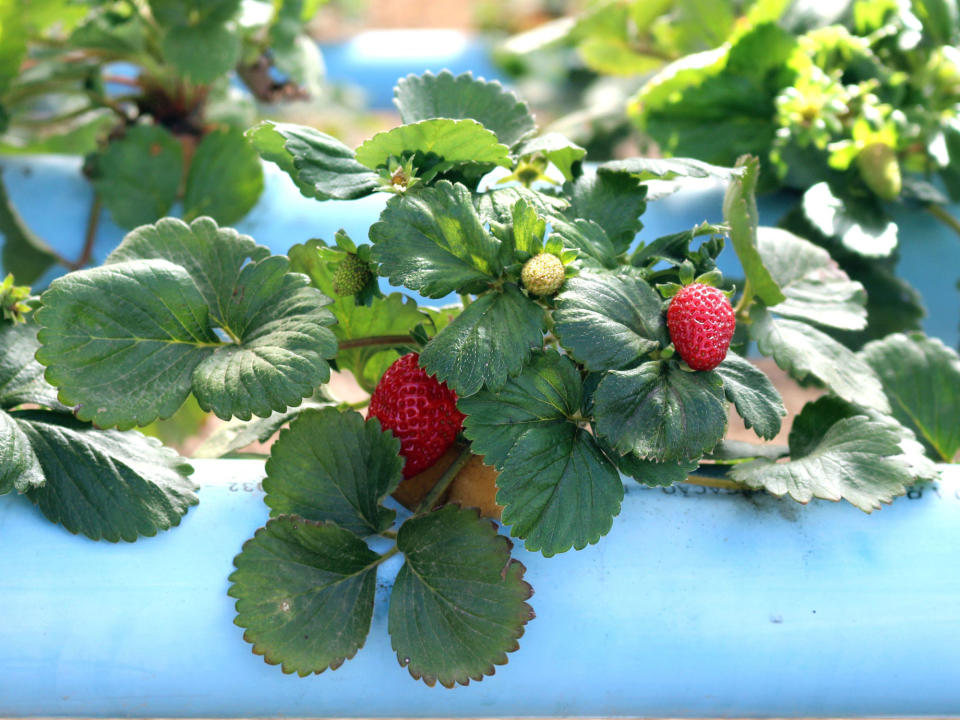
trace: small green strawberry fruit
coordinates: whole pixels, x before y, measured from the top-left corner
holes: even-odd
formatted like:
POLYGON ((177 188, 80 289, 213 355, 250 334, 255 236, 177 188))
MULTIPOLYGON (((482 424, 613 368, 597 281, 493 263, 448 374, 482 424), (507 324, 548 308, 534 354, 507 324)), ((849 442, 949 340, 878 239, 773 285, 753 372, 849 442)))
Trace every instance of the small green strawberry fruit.
POLYGON ((902 181, 900 169, 894 149, 885 143, 875 142, 867 145, 862 149, 857 157, 857 162, 862 176, 867 185, 880 197, 885 200, 894 200, 899 196, 902 186, 902 181))
POLYGON ((565 276, 565 269, 559 257, 549 253, 540 253, 526 262, 521 270, 521 280, 528 292, 534 295, 545 296, 554 294, 564 282, 565 276))
POLYGON ((337 295, 344 296, 354 295, 362 289, 372 277, 369 266, 355 254, 347 253, 335 270, 332 282, 334 291, 337 295))

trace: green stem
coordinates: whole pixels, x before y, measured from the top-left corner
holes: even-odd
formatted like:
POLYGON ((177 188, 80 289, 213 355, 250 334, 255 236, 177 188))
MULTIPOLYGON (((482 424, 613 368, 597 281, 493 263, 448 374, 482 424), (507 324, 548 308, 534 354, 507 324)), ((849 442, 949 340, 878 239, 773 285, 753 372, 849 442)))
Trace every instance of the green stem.
POLYGON ((700 486, 725 489, 744 490, 750 489, 749 487, 741 483, 735 481, 718 478, 701 477, 690 475, 684 482, 687 484, 691 484, 700 486))
POLYGON ((346 350, 364 347, 377 346, 417 345, 416 341, 409 335, 384 335, 380 336, 373 336, 339 341, 339 350, 346 350))
POLYGON ((926 205, 926 210, 932 215, 955 232, 960 237, 960 221, 940 205, 934 204, 926 205))
POLYGON ((390 530, 386 530, 380 533, 382 537, 395 540, 397 537, 397 532, 390 530))
POLYGON ((467 463, 471 459, 470 445, 462 446, 460 453, 451 465, 444 473, 430 491, 419 504, 414 512, 415 515, 428 511, 433 507, 460 471, 467 463))
POLYGON ((473 302, 469 294, 460 294, 459 296, 464 309, 465 309, 473 302))
POLYGON ((752 301, 754 294, 749 278, 745 282, 742 295, 734 310, 737 322, 740 322, 746 319, 746 317, 751 300, 752 301))

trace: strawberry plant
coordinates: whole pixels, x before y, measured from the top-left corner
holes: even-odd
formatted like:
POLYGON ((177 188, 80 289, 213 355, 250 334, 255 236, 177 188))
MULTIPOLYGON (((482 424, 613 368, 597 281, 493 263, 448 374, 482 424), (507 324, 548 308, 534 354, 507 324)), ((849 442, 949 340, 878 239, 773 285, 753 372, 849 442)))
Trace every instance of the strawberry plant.
POLYGON ((256 118, 255 100, 269 102, 306 97, 317 90, 322 64, 317 47, 304 33, 304 24, 322 3, 312 0, 260 2, 181 0, 40 0, 26 3, 0 2, 0 153, 47 153, 87 155, 84 169, 96 193, 84 247, 75 258, 63 257, 23 225, 0 184, 0 233, 4 235, 3 266, 22 282, 34 282, 57 263, 73 270, 88 264, 101 208, 121 227, 132 228, 167 215, 179 199, 185 219, 206 215, 228 224, 241 218, 256 204, 263 186, 261 164, 241 131, 256 118), (240 92, 232 78, 240 80, 249 92, 240 92))
POLYGON ((935 463, 955 457, 960 439, 946 415, 960 407, 960 358, 938 341, 895 334, 856 353, 829 337, 826 328, 861 329, 866 321, 864 288, 845 274, 822 248, 783 229, 758 227, 754 194, 759 162, 746 156, 730 169, 693 160, 630 158, 584 170, 584 150, 557 135, 539 135, 527 106, 496 83, 445 73, 406 77, 395 90, 402 124, 353 148, 309 127, 264 121, 247 132, 258 152, 287 172, 301 194, 328 202, 383 192, 389 197, 366 242, 306 240, 281 258, 208 218, 168 219, 133 230, 102 266, 57 278, 41 298, 38 360, 79 421, 126 428, 170 415, 191 393, 202 407, 231 422, 219 446, 224 453, 274 435, 263 486, 271 518, 238 553, 229 591, 245 638, 266 661, 301 676, 336 668, 358 652, 369 633, 379 575, 400 564, 390 595, 387 625, 398 661, 413 677, 449 687, 481 679, 506 662, 532 616, 530 587, 506 533, 545 557, 584 548, 613 530, 627 481, 655 487, 690 481, 768 492, 797 500, 842 499, 869 513, 938 473, 935 463), (648 203, 686 177, 712 177, 728 182, 723 224, 678 228, 672 235, 648 237, 641 221, 648 203), (775 444, 786 410, 770 379, 742 354, 750 342, 795 378, 822 386, 825 395, 797 415, 786 445, 775 444), (477 458, 494 470, 503 531, 476 511, 443 501, 461 470, 477 458), (350 406, 330 399, 322 391, 333 367, 351 373, 373 398, 350 406), (338 294, 342 263, 353 255, 380 278, 338 294), (735 288, 715 267, 728 240, 742 263, 746 280, 735 288), (725 440, 730 405, 758 437, 756 444, 725 440), (424 486, 419 498, 400 508, 388 497, 413 482, 424 486), (452 451, 425 472, 404 478, 439 455, 452 440, 452 451), (533 164, 554 183, 517 172, 533 164))

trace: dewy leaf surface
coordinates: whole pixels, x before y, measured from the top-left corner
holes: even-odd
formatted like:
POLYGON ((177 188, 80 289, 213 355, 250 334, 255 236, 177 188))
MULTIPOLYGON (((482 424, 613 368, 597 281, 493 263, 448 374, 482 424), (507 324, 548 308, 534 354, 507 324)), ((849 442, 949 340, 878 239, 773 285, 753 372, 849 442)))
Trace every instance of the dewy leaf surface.
POLYGON ((357 412, 341 412, 334 408, 304 411, 280 435, 266 464, 267 476, 263 483, 266 504, 271 508, 271 515, 294 514, 316 522, 329 521, 360 536, 375 534, 390 528, 396 512, 382 507, 382 500, 396 488, 402 478, 399 440, 383 430, 376 418, 366 422, 357 412))
POLYGON ((407 666, 411 675, 431 686, 437 682, 446 687, 482 680, 484 676, 493 674, 497 665, 507 664, 507 653, 518 649, 518 639, 534 613, 526 601, 533 591, 523 579, 524 566, 510 557, 510 542, 498 533, 491 522, 480 519, 476 511, 448 505, 431 513, 408 520, 399 531, 397 545, 407 559, 396 578, 390 601, 388 624, 392 645, 401 664, 407 666))
POLYGON ((960 450, 960 357, 938 339, 916 334, 909 335, 897 334, 868 344, 858 353, 878 375, 891 406, 893 416, 907 427, 912 429, 934 459, 943 462, 951 462, 960 450))
POLYGON ((622 454, 633 453, 639 457, 659 461, 684 461, 699 457, 712 449, 722 438, 728 423, 721 378, 714 372, 686 372, 671 362, 651 361, 630 370, 608 372, 598 385, 594 398, 597 433, 608 441, 614 449, 622 454))
POLYGON ((512 147, 535 131, 536 127, 527 105, 497 82, 474 78, 469 72, 455 76, 447 70, 436 74, 428 72, 421 75, 409 75, 399 81, 394 91, 394 103, 398 109, 403 123, 408 124, 435 118, 473 119, 495 134, 500 143, 512 147))
POLYGON ((193 390, 201 406, 223 418, 261 416, 296 405, 329 377, 328 359, 336 353, 336 339, 328 328, 334 317, 323 307, 330 300, 309 285, 306 277, 288 272, 288 260, 282 256, 266 257, 268 251, 232 230, 219 228, 207 217, 188 224, 169 218, 130 233, 102 267, 76 272, 54 281, 44 296, 44 307, 37 312, 42 347, 36 357, 47 366, 46 379, 59 387, 62 401, 78 407, 78 418, 95 421, 100 427, 142 425, 173 413, 193 390), (220 328, 235 341, 221 340, 215 329, 220 328))
POLYGON ((890 406, 879 380, 868 364, 860 357, 821 331, 805 323, 787 318, 776 318, 765 311, 757 313, 751 326, 751 335, 762 354, 773 357, 779 367, 798 380, 803 380, 810 373, 842 398, 854 403, 889 413, 890 406))
POLYGON ((230 577, 229 595, 236 599, 236 624, 245 629, 244 638, 269 665, 281 664, 283 672, 303 676, 339 667, 362 647, 370 628, 376 587, 376 567, 380 558, 356 535, 331 523, 318 523, 294 516, 283 516, 271 520, 248 541, 234 561, 236 569, 230 577))
POLYGON ((636 277, 582 274, 566 281, 563 291, 557 298, 557 308, 554 313, 555 331, 563 346, 588 369, 596 371, 623 368, 667 342, 660 295, 644 281, 636 277))
POLYGON ((137 433, 98 429, 67 414, 38 410, 11 412, 19 428, 28 439, 42 468, 46 482, 42 486, 29 488, 27 494, 50 520, 61 524, 71 532, 83 534, 95 540, 134 542, 139 536, 150 536, 177 525, 191 506, 197 504, 196 486, 188 477, 193 471, 186 461, 154 439, 137 433))
POLYGON ((530 354, 532 347, 542 345, 542 334, 547 323, 543 309, 519 290, 514 284, 507 283, 500 292, 488 292, 470 304, 446 327, 437 334, 423 349, 420 355, 420 364, 430 374, 445 382, 462 398, 477 393, 484 385, 496 390, 503 386, 508 377, 519 373, 530 354))
POLYGON ((391 199, 377 222, 370 229, 370 238, 375 244, 372 255, 381 265, 381 273, 386 274, 393 285, 403 285, 428 297, 439 298, 453 292, 482 288, 501 274, 502 266, 499 258, 500 242, 486 231, 473 205, 470 191, 463 185, 440 181, 435 185, 391 199))
POLYGON ((753 428, 757 435, 770 441, 780 432, 781 418, 787 414, 779 393, 765 373, 744 358, 734 353, 728 353, 724 361, 714 369, 723 381, 724 394, 729 401, 733 402, 747 428, 753 428))
POLYGON ((733 479, 754 488, 762 488, 777 496, 787 495, 804 504, 815 497, 836 501, 844 498, 867 513, 880 508, 882 503, 890 503, 895 496, 904 494, 907 486, 914 479, 906 462, 897 457, 901 452, 898 433, 895 428, 861 414, 836 422, 807 454, 783 463, 760 459, 734 467, 730 473, 733 479))
POLYGON ((291 177, 303 195, 321 200, 346 200, 367 196, 378 186, 377 175, 356 161, 354 151, 335 138, 312 128, 291 124, 265 121, 247 131, 247 135, 263 159, 275 163, 291 177))
POLYGON ((553 351, 536 354, 520 375, 509 380, 501 391, 494 393, 486 390, 460 401, 459 407, 466 415, 464 433, 471 440, 474 451, 499 470, 497 502, 505 507, 502 518, 513 536, 525 539, 526 548, 550 556, 572 548, 581 549, 597 541, 610 530, 613 518, 619 513, 623 494, 622 483, 615 469, 600 450, 595 439, 575 417, 580 411, 582 391, 579 373, 571 360, 553 351))
POLYGON ((860 330, 867 324, 866 294, 862 285, 850 279, 825 250, 802 238, 779 228, 764 227, 758 229, 758 251, 770 273, 782 291, 785 299, 773 308, 773 312, 783 316, 847 330, 860 330))

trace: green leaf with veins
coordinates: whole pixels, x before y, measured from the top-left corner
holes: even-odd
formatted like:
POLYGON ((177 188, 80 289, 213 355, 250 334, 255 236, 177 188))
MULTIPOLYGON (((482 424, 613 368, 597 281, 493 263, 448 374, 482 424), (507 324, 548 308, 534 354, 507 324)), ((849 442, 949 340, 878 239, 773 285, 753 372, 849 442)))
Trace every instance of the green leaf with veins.
POLYGON ((0 323, 0 408, 11 409, 23 404, 35 404, 55 410, 69 410, 57 399, 57 390, 44 380, 44 367, 34 360, 34 356, 40 346, 37 340, 37 327, 30 316, 26 323, 0 323))
POLYGON ((123 137, 108 144, 105 150, 94 156, 93 186, 116 223, 122 227, 129 228, 153 222, 167 214, 176 200, 183 172, 182 150, 179 143, 169 131, 159 126, 137 125, 128 129, 123 137))
POLYGON ((483 220, 510 224, 513 219, 513 209, 518 201, 522 200, 541 217, 550 218, 552 223, 554 217, 563 213, 569 206, 569 202, 563 198, 545 194, 538 191, 518 186, 510 187, 494 187, 476 196, 475 202, 478 212, 483 220))
POLYGON ((448 505, 428 514, 412 518, 403 524, 398 534, 397 546, 407 559, 398 574, 391 594, 388 621, 391 644, 401 664, 407 666, 411 675, 431 686, 438 682, 448 688, 494 674, 495 666, 506 664, 508 653, 516 650, 525 625, 534 615, 526 601, 533 591, 523 579, 524 565, 510 558, 510 542, 498 533, 493 523, 479 518, 477 511, 448 505))
POLYGON ((486 390, 459 401, 458 407, 465 413, 464 432, 474 451, 499 470, 497 502, 505 506, 501 520, 511 527, 511 534, 525 539, 527 550, 539 551, 548 556, 574 548, 581 549, 595 542, 610 529, 613 519, 619 512, 623 494, 622 482, 593 437, 577 418, 582 404, 581 380, 575 364, 567 357, 551 350, 536 353, 520 375, 510 379, 497 393, 486 390))
POLYGON ((475 167, 480 172, 486 172, 497 166, 509 167, 508 148, 499 142, 496 135, 471 118, 458 120, 439 118, 401 126, 375 135, 359 146, 356 151, 356 161, 372 170, 386 167, 390 158, 401 158, 416 156, 415 165, 418 177, 427 183, 437 175, 452 169, 467 166, 475 167))
MULTIPOLYGON (((512 228, 513 250, 532 256, 542 252, 546 230, 546 221, 537 214, 536 210, 523 199, 519 199, 512 208, 512 228)), ((514 258, 510 257, 504 264, 512 262, 514 258)))
POLYGON ((564 187, 564 193, 570 200, 570 206, 565 214, 569 220, 584 219, 594 221, 604 229, 618 253, 626 251, 643 225, 639 218, 646 209, 646 187, 633 175, 622 173, 584 174, 564 187))
POLYGON ((802 205, 805 216, 817 230, 827 237, 838 238, 849 251, 868 257, 887 257, 894 251, 898 242, 897 225, 884 214, 882 209, 850 197, 838 197, 827 182, 821 182, 809 188, 804 194, 802 205))
POLYGON ((803 380, 811 374, 840 397, 854 403, 884 412, 890 412, 890 407, 879 379, 867 363, 854 353, 821 331, 805 323, 787 318, 777 318, 757 307, 752 314, 753 322, 750 328, 750 337, 757 342, 760 353, 774 358, 778 366, 797 380, 803 380))
POLYGON ((642 279, 621 275, 597 275, 583 274, 566 281, 563 292, 557 297, 557 309, 553 312, 554 330, 562 346, 589 370, 621 369, 668 343, 659 294, 642 279))
POLYGON ((247 131, 247 135, 263 159, 275 163, 292 178, 302 195, 320 200, 350 200, 370 195, 379 185, 378 175, 356 161, 354 151, 333 137, 312 128, 292 124, 264 121, 247 131))
POLYGON ((420 354, 420 364, 430 374, 445 382, 461 397, 471 396, 485 386, 493 390, 501 389, 508 377, 518 374, 531 354, 531 348, 542 346, 542 334, 546 327, 545 311, 510 282, 500 291, 486 292, 469 305, 425 346, 420 354))
POLYGON ((862 285, 850 279, 824 249, 783 229, 765 227, 759 228, 757 248, 764 264, 782 291, 785 299, 773 308, 773 312, 783 316, 847 330, 863 329, 867 323, 866 294, 862 285))
POLYGON ((692 259, 689 252, 690 245, 696 238, 706 235, 721 235, 726 232, 726 228, 719 225, 712 225, 704 222, 689 230, 660 237, 646 245, 642 244, 630 255, 630 264, 636 267, 651 266, 661 261, 665 261, 672 264, 679 265, 688 259, 692 259))
POLYGON ((264 186, 263 172, 258 153, 238 129, 222 129, 207 133, 199 143, 191 161, 183 201, 184 219, 188 221, 204 215, 213 217, 220 224, 229 224, 239 220, 247 214, 258 201, 264 186))
POLYGON ((541 155, 554 164, 560 171, 566 180, 571 181, 581 174, 582 163, 587 151, 560 133, 547 133, 526 141, 516 149, 514 154, 519 158, 537 154, 541 155))
POLYGON ((599 270, 612 270, 619 267, 618 254, 606 233, 600 225, 590 220, 578 219, 571 222, 563 218, 553 217, 551 221, 554 236, 560 238, 564 248, 578 250, 578 258, 582 265, 599 270))
POLYGON ((914 431, 931 457, 940 462, 953 462, 960 448, 960 356, 937 339, 917 333, 909 335, 898 334, 866 344, 859 354, 878 375, 891 406, 893 416, 901 423, 914 431))
POLYGON ((789 495, 803 504, 815 497, 835 501, 844 499, 868 513, 904 493, 914 478, 909 466, 901 457, 900 438, 896 428, 862 414, 837 421, 829 427, 817 443, 800 457, 791 450, 791 461, 777 462, 762 458, 736 466, 730 471, 731 478, 752 488, 763 489, 777 496, 789 495))
POLYGON ((723 208, 724 218, 730 229, 729 236, 746 275, 746 279, 755 295, 768 305, 776 305, 783 302, 785 296, 771 274, 758 248, 758 213, 755 197, 755 193, 759 169, 759 162, 754 156, 739 159, 737 166, 745 171, 741 177, 733 179, 727 188, 724 199, 723 208))
POLYGON ((631 477, 639 483, 652 487, 668 487, 679 482, 685 482, 692 473, 693 475, 699 466, 698 459, 678 462, 657 462, 652 460, 640 458, 633 454, 621 455, 611 453, 619 471, 631 477))
POLYGON ((376 223, 370 228, 369 235, 374 244, 373 258, 381 264, 380 273, 388 276, 392 284, 405 286, 427 297, 438 298, 453 292, 468 292, 482 290, 503 272, 500 257, 500 242, 486 231, 473 205, 470 191, 462 185, 440 180, 436 185, 392 198, 376 223))
POLYGON ((139 536, 150 536, 177 525, 190 507, 197 504, 196 485, 187 477, 194 471, 186 461, 154 439, 132 431, 100 430, 67 414, 41 410, 28 410, 9 413, 27 439, 43 472, 45 484, 28 488, 27 494, 47 518, 74 533, 81 533, 94 540, 123 541, 134 542, 139 536))
POLYGON ((77 416, 101 425, 127 428, 173 414, 192 390, 201 406, 222 418, 260 416, 298 404, 329 378, 328 360, 337 352, 336 338, 327 327, 334 319, 324 306, 330 301, 298 274, 288 272, 288 260, 281 256, 265 257, 268 251, 230 229, 221 229, 207 217, 188 224, 169 218, 130 233, 102 267, 76 272, 54 281, 43 297, 44 305, 37 313, 42 346, 36 357, 47 366, 46 379, 60 388, 60 396, 67 404, 78 405, 77 416), (220 340, 217 327, 229 334, 234 342, 220 340))
POLYGON ((594 395, 595 430, 620 454, 633 453, 642 458, 659 461, 685 461, 697 458, 709 451, 722 439, 727 425, 727 410, 720 376, 714 372, 685 372, 674 362, 650 361, 630 370, 609 372, 603 377, 594 395))
POLYGON ((734 181, 743 176, 746 170, 741 166, 733 168, 709 164, 693 158, 656 158, 634 157, 626 159, 609 161, 597 166, 597 173, 623 173, 633 175, 642 181, 653 180, 670 180, 678 178, 713 179, 728 182, 734 181))
POLYGON ((271 520, 243 545, 242 551, 234 560, 235 570, 230 576, 229 596, 236 599, 236 624, 245 629, 244 638, 268 664, 280 664, 284 673, 297 673, 301 676, 338 668, 362 647, 370 628, 376 588, 376 568, 382 558, 354 534, 331 523, 318 523, 294 516, 285 516, 271 520))
POLYGON ((271 516, 289 514, 320 522, 329 521, 362 537, 382 532, 392 525, 397 512, 382 507, 381 503, 397 486, 402 478, 403 460, 400 456, 400 441, 382 428, 377 419, 366 420, 357 412, 340 412, 335 407, 303 411, 280 435, 266 464, 267 476, 263 483, 266 504, 271 508, 271 516))
POLYGON ((171 27, 165 33, 162 42, 162 51, 164 59, 181 75, 198 84, 208 84, 234 69, 241 57, 242 50, 240 33, 234 26, 225 24, 216 20, 207 20, 196 23, 186 23, 171 27))
POLYGON ((779 393, 766 374, 746 359, 734 353, 728 353, 724 361, 714 370, 722 378, 725 397, 735 405, 747 428, 752 428, 758 436, 770 441, 779 433, 781 426, 781 418, 787 414, 779 393))
POLYGON ((464 73, 456 76, 445 70, 435 75, 430 72, 419 75, 409 75, 399 81, 394 91, 394 103, 398 109, 403 123, 408 124, 436 118, 472 119, 495 134, 499 142, 511 148, 536 130, 535 122, 526 104, 518 99, 514 93, 507 91, 498 81, 486 81, 473 77, 471 73, 464 73))

